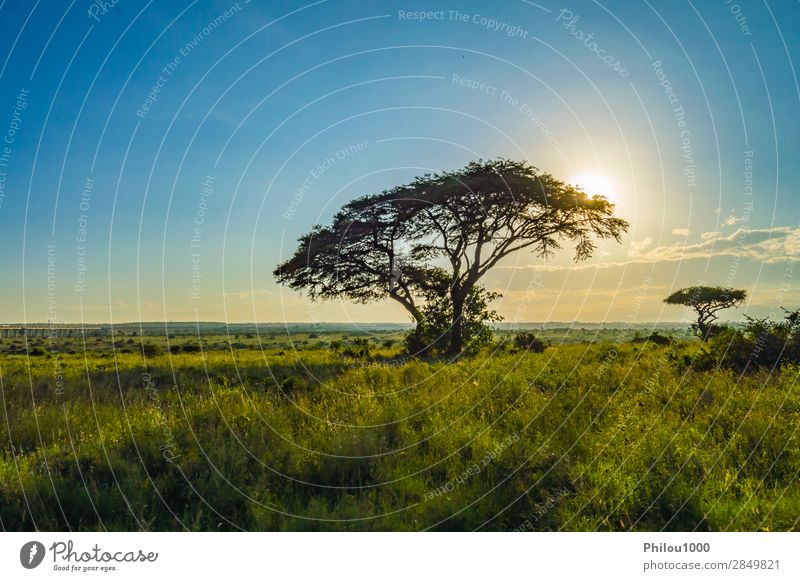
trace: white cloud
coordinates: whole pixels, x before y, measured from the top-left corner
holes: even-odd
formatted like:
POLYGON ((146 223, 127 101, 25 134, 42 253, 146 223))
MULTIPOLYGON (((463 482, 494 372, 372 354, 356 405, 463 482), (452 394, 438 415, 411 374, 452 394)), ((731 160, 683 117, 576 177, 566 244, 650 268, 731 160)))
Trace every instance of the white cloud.
POLYGON ((798 250, 800 250, 800 228, 786 227, 776 227, 769 229, 738 229, 727 236, 717 232, 704 233, 701 237, 702 241, 694 244, 674 244, 655 248, 635 255, 633 259, 640 262, 678 261, 696 258, 709 258, 719 256, 733 256, 758 260, 771 264, 798 259, 798 250))
POLYGON ((695 259, 707 259, 722 256, 728 256, 749 259, 769 264, 774 264, 800 260, 800 228, 788 227, 777 227, 769 229, 738 229, 727 236, 717 232, 706 232, 701 235, 701 241, 691 244, 677 243, 649 248, 649 243, 644 244, 648 239, 631 244, 627 261, 600 263, 581 263, 570 265, 545 264, 516 267, 506 267, 550 271, 579 270, 629 266, 636 263, 678 262, 695 259))
POLYGON ((628 254, 630 256, 634 256, 640 253, 645 249, 654 243, 652 238, 649 236, 639 241, 635 241, 630 244, 628 254))
POLYGON ((690 234, 690 230, 686 228, 677 228, 672 230, 672 234, 678 236, 688 237, 690 234))

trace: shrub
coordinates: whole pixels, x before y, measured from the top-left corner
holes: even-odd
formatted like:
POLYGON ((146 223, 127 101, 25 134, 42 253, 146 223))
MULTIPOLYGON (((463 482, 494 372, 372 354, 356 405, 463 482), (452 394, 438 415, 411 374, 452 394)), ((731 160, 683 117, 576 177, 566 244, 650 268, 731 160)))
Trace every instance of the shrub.
POLYGON ((303 380, 296 376, 289 376, 280 383, 280 387, 284 393, 289 394, 294 391, 303 387, 304 384, 303 380))
POLYGON ((675 342, 671 337, 661 334, 657 332, 652 332, 649 336, 645 337, 637 337, 633 339, 633 343, 651 342, 657 345, 663 346, 667 346, 671 345, 675 342))
POLYGON ((747 322, 741 329, 727 327, 720 330, 710 342, 709 353, 716 363, 740 372, 750 369, 765 368, 772 368, 791 363, 800 363, 800 310, 786 311, 784 320, 775 322, 768 319, 757 319, 746 316, 747 322))
POLYGON ((42 347, 38 346, 33 348, 27 353, 31 356, 43 356, 47 355, 47 351, 42 347))
POLYGON ((151 343, 145 343, 142 347, 142 352, 145 357, 155 357, 163 354, 164 352, 163 348, 159 344, 151 343))
POLYGON ((480 286, 473 287, 464 301, 461 316, 454 320, 454 308, 451 295, 451 280, 441 269, 433 269, 425 274, 424 293, 425 303, 419 310, 422 316, 415 328, 405 337, 405 350, 408 354, 417 356, 458 355, 462 353, 474 354, 493 340, 493 332, 488 323, 502 320, 498 313, 490 308, 489 304, 501 296, 480 286), (460 341, 454 341, 455 331, 460 331, 460 341), (458 349, 454 348, 454 343, 458 343, 458 349))
POLYGON ((513 343, 518 350, 526 350, 535 353, 540 353, 544 351, 546 347, 545 343, 537 337, 535 333, 529 332, 519 332, 514 336, 513 343))
POLYGON ((352 341, 353 346, 361 357, 369 358, 371 354, 371 344, 367 338, 357 338, 352 341))
POLYGON ((372 347, 368 339, 364 338, 356 338, 351 341, 351 345, 344 348, 341 352, 342 355, 347 358, 357 359, 359 358, 364 359, 368 359, 372 356, 371 349, 372 347))

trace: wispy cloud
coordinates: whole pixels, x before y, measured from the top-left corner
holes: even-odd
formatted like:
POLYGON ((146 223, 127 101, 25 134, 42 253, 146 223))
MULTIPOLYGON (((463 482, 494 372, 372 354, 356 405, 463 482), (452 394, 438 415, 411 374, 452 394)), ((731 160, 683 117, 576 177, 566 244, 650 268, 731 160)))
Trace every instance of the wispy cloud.
POLYGON ((653 241, 652 237, 648 236, 642 240, 632 242, 629 247, 628 256, 631 257, 641 253, 647 248, 652 245, 653 241))
POLYGON ((529 269, 553 272, 557 271, 595 269, 621 267, 633 264, 673 262, 728 256, 756 260, 768 264, 774 264, 800 260, 800 228, 788 227, 777 227, 764 229, 738 229, 733 233, 725 235, 720 232, 706 232, 700 235, 701 241, 690 244, 676 243, 649 248, 652 241, 649 237, 631 244, 628 253, 628 260, 602 263, 583 263, 568 265, 546 264, 505 267, 508 268, 529 269))
POLYGON ((632 258, 639 262, 673 262, 698 258, 706 259, 718 256, 733 256, 758 260, 770 264, 785 262, 797 259, 800 252, 800 228, 786 227, 776 227, 769 229, 738 229, 727 236, 719 232, 703 233, 700 242, 692 244, 674 244, 657 247, 645 252, 636 253, 632 258))
POLYGON ((678 236, 688 237, 690 234, 690 230, 686 228, 677 228, 672 230, 672 234, 678 236))
POLYGON ((741 222, 744 221, 744 217, 738 217, 734 215, 730 215, 724 220, 723 224, 727 226, 731 226, 741 222))

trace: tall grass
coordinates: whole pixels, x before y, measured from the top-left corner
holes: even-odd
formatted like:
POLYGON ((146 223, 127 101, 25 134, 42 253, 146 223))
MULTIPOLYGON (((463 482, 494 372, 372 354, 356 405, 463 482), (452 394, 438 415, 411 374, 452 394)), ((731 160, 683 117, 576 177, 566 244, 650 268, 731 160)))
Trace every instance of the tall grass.
POLYGON ((563 345, 538 354, 496 352, 453 364, 414 361, 400 365, 354 364, 327 350, 310 350, 285 354, 249 350, 157 355, 146 360, 134 352, 109 356, 59 355, 65 389, 55 393, 53 357, 1 356, 3 449, 0 458, 0 523, 5 530, 622 530, 797 530, 800 516, 800 468, 798 368, 739 376, 730 371, 695 372, 683 362, 699 347, 694 342, 660 347, 649 343, 563 345))

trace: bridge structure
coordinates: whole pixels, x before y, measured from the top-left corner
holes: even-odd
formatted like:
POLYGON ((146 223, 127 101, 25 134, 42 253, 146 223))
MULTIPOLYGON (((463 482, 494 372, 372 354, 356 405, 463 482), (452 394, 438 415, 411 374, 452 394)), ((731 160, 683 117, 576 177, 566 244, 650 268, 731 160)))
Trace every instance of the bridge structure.
POLYGON ((25 336, 36 337, 62 337, 90 335, 97 335, 105 332, 105 328, 101 326, 88 326, 37 324, 29 325, 0 325, 0 337, 4 338, 11 337, 21 337, 25 336))

